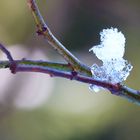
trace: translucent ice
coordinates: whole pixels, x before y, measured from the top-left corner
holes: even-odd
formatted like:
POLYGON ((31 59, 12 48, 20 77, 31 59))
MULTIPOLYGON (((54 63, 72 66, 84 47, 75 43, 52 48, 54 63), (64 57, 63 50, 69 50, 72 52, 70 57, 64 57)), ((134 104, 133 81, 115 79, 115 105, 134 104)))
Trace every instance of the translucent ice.
MULTIPOLYGON (((124 81, 129 76, 130 72, 132 69, 132 65, 128 63, 128 61, 124 59, 123 60, 123 56, 125 51, 125 39, 124 35, 120 32, 119 33, 117 28, 111 28, 109 29, 105 29, 100 33, 101 37, 100 36, 101 43, 98 45, 94 46, 89 50, 92 51, 97 57, 99 59, 102 61, 102 66, 97 66, 99 65, 95 64, 91 67, 91 71, 93 75, 93 77, 97 79, 115 84, 115 83, 119 83, 124 81)), ((94 87, 93 85, 89 86, 94 88, 94 87)))

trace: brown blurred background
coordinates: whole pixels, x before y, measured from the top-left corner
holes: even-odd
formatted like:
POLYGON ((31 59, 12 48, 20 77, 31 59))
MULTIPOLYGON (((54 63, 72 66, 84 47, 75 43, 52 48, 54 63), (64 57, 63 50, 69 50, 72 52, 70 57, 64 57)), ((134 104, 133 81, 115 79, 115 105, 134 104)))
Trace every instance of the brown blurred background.
MULTIPOLYGON (((10 74, 9 70, 0 70, 0 75, 1 79, 0 86, 0 140, 123 140, 140 140, 140 106, 131 103, 124 99, 112 95, 107 91, 101 91, 99 94, 89 90, 88 85, 59 78, 55 78, 53 79, 44 74, 20 73, 16 75, 10 74)), ((99 32, 105 28, 116 27, 123 32, 126 38, 126 49, 125 58, 131 62, 134 67, 130 75, 125 84, 136 89, 140 89, 140 66, 139 62, 140 40, 140 0, 69 0, 37 0, 41 11, 47 23, 58 39, 82 61, 90 66, 94 63, 98 63, 98 61, 93 54, 87 51, 94 45, 99 44, 99 32)), ((54 61, 63 61, 63 60, 42 37, 38 37, 35 32, 36 31, 33 19, 27 5, 27 0, 0 0, 0 42, 6 45, 16 59, 26 58, 35 59, 39 59, 54 61)), ((2 53, 0 58, 3 59, 2 53)))

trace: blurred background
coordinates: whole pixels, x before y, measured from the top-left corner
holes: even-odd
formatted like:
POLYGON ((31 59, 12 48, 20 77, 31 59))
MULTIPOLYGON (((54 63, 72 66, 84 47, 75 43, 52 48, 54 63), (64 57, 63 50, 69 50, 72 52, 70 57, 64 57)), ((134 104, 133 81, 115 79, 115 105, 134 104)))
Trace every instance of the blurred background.
MULTIPOLYGON (((122 98, 111 95, 108 91, 102 91, 98 93, 89 90, 89 85, 59 78, 51 78, 47 75, 38 73, 19 73, 13 76, 7 69, 0 69, 0 76, 0 140, 94 140, 139 140, 140 138, 140 106, 133 104, 122 98)), ((140 66, 139 62, 140 42, 140 7, 140 0, 84 0, 37 0, 39 6, 44 18, 52 31, 59 40, 83 62, 90 66, 94 63, 100 63, 94 55, 88 51, 93 46, 99 44, 99 33, 103 28, 117 27, 126 36, 126 49, 125 58, 131 62, 134 67, 130 75, 125 83, 129 86, 136 89, 140 89, 140 66)), ((43 38, 36 35, 36 30, 33 19, 27 5, 27 0, 0 0, 0 42, 4 44, 11 52, 16 59, 27 58, 39 60, 47 60, 60 62, 64 61, 51 47, 43 38)), ((1 59, 6 59, 1 52, 1 59)))

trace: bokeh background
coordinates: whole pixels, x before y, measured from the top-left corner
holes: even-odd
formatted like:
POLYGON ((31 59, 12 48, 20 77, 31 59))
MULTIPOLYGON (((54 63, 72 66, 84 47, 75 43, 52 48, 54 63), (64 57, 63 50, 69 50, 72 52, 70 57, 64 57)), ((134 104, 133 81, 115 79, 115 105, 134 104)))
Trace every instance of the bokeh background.
MULTIPOLYGON (((35 73, 20 73, 13 75, 7 69, 0 70, 0 139, 3 140, 123 140, 140 140, 140 106, 131 103, 124 99, 112 95, 107 91, 102 91, 98 93, 89 90, 89 85, 59 78, 55 78, 53 79, 44 74, 35 73)), ((99 44, 99 32, 105 28, 116 27, 123 32, 126 38, 126 49, 125 58, 131 62, 134 67, 130 75, 125 84, 136 89, 140 89, 140 66, 139 62, 140 58, 139 54, 140 50, 140 0, 55 0, 37 0, 39 6, 44 18, 51 29, 58 39, 83 62, 90 66, 94 63, 100 63, 94 55, 87 51, 94 45, 99 44)), ((42 37, 38 37, 35 32, 36 31, 33 19, 27 5, 27 0, 0 0, 0 42, 4 44, 10 51, 16 59, 27 58, 41 60, 48 60, 58 62, 62 62, 63 60, 42 37)), ((6 59, 1 52, 1 59, 6 59)))

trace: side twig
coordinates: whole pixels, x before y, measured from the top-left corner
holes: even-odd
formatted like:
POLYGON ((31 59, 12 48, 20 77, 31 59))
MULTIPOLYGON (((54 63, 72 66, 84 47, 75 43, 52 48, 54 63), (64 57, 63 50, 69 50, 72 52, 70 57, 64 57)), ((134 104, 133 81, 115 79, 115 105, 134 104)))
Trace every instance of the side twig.
POLYGON ((39 35, 43 35, 47 40, 60 55, 64 57, 64 58, 71 66, 74 70, 75 71, 82 73, 88 76, 91 76, 92 75, 89 67, 84 64, 78 60, 75 56, 62 45, 52 33, 47 25, 44 20, 41 14, 40 13, 40 12, 35 0, 28 0, 28 4, 30 8, 34 19, 38 30, 37 32, 39 35))

